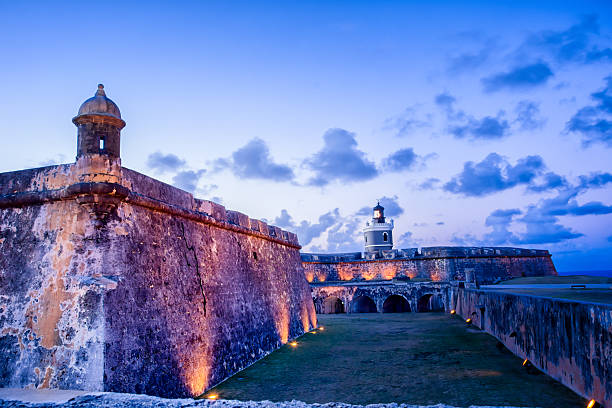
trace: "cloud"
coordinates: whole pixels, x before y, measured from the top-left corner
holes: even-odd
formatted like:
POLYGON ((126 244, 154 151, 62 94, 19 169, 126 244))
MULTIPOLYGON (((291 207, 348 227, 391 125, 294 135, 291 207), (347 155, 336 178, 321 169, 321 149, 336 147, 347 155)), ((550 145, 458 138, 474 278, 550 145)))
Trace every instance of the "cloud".
POLYGON ((421 190, 431 190, 436 189, 439 183, 440 183, 440 179, 436 178, 427 178, 427 179, 418 185, 418 189, 421 190))
POLYGON ((459 54, 450 58, 449 65, 447 71, 451 74, 457 74, 474 70, 484 65, 489 60, 493 50, 492 44, 490 44, 473 53, 468 52, 459 54))
POLYGON ((492 116, 488 115, 481 118, 477 118, 467 113, 460 109, 455 109, 456 98, 447 92, 436 95, 434 102, 444 113, 448 122, 447 131, 457 138, 483 139, 487 140, 498 139, 502 138, 510 134, 510 123, 504 118, 505 114, 503 110, 498 111, 497 116, 492 116))
POLYGON ((383 160, 383 168, 389 171, 394 172, 400 172, 400 171, 413 169, 416 165, 419 157, 412 148, 404 148, 406 149, 401 149, 393 153, 383 160))
POLYGON ((197 187, 198 182, 202 176, 205 172, 205 170, 191 171, 193 170, 179 171, 172 179, 172 184, 176 187, 189 192, 194 193, 197 187))
POLYGON ((601 49, 595 42, 596 38, 600 37, 600 33, 598 19, 597 15, 589 15, 584 17, 579 23, 571 26, 567 29, 558 31, 550 30, 541 31, 530 36, 526 40, 519 49, 526 51, 538 51, 554 58, 556 62, 561 64, 570 62, 587 63, 591 63, 606 60, 612 60, 612 49, 607 47, 601 49))
POLYGON ((309 185, 324 186, 333 181, 349 182, 365 181, 376 177, 379 173, 374 163, 367 159, 365 153, 357 149, 357 143, 355 138, 355 134, 339 128, 331 128, 324 135, 324 147, 310 158, 305 160, 304 164, 316 174, 309 181, 309 185))
POLYGON ((591 94, 591 98, 595 103, 592 105, 586 106, 578 110, 566 124, 566 131, 576 133, 582 136, 582 142, 584 146, 588 146, 594 143, 602 143, 608 147, 612 147, 612 75, 603 79, 606 81, 605 87, 599 91, 591 94))
POLYGON ((491 153, 482 161, 478 163, 470 161, 465 163, 462 172, 453 178, 443 186, 443 190, 453 193, 468 196, 482 196, 505 190, 521 184, 530 184, 545 168, 543 160, 539 155, 527 156, 518 160, 516 165, 512 166, 501 156, 495 153, 491 153))
POLYGON ((408 136, 423 128, 431 127, 431 115, 427 115, 425 119, 419 118, 417 114, 417 106, 413 106, 407 108, 400 114, 390 118, 385 121, 383 128, 392 130, 396 132, 396 136, 401 137, 408 136))
POLYGON ((570 216, 577 217, 589 215, 599 215, 612 214, 612 205, 608 205, 595 201, 579 204, 577 200, 578 196, 593 188, 602 188, 612 181, 612 175, 608 173, 598 173, 579 177, 578 185, 567 185, 555 197, 543 199, 536 204, 529 205, 525 212, 515 209, 493 211, 486 220, 485 225, 493 229, 484 236, 484 243, 489 245, 494 244, 534 244, 557 243, 581 237, 583 234, 559 223, 559 216, 570 216), (522 232, 513 232, 509 229, 516 223, 525 227, 522 232))
POLYGON ((313 239, 320 237, 322 233, 336 223, 340 218, 339 210, 336 208, 335 210, 325 213, 318 218, 318 223, 312 224, 309 222, 304 220, 299 223, 301 224, 295 224, 291 216, 286 209, 281 210, 280 216, 275 218, 274 225, 281 227, 297 234, 299 241, 302 246, 305 246, 311 243, 313 239))
POLYGON ((238 178, 272 180, 270 181, 281 182, 290 181, 294 179, 294 172, 288 165, 275 163, 270 154, 268 146, 263 140, 257 138, 250 141, 244 146, 233 152, 231 158, 225 158, 217 159, 214 163, 216 171, 222 170, 228 167, 238 178))
POLYGON ((540 192, 565 187, 568 185, 567 181, 564 177, 552 172, 548 172, 542 176, 542 180, 538 183, 533 183, 528 186, 528 190, 535 192, 540 192))
POLYGON ((521 214, 520 209, 506 209, 508 210, 499 209, 492 212, 487 218, 484 225, 491 227, 493 231, 485 235, 484 241, 489 243, 489 245, 499 245, 508 242, 512 242, 516 240, 515 236, 512 232, 508 231, 508 227, 517 215, 521 214))
POLYGON ((327 251, 332 252, 341 252, 362 251, 364 243, 360 241, 361 233, 359 226, 359 219, 348 219, 338 223, 329 229, 327 236, 327 251))
POLYGON ((485 92, 493 92, 505 89, 525 89, 534 87, 545 84, 553 75, 551 68, 544 61, 532 64, 516 67, 509 71, 496 74, 482 79, 481 82, 483 85, 485 92))
MULTIPOLYGON (((384 196, 377 201, 385 208, 384 213, 386 217, 394 217, 399 216, 404 213, 404 209, 399 205, 397 196, 389 197, 384 196)), ((373 214, 372 207, 363 207, 355 214, 361 216, 370 216, 373 214)))
POLYGON ((164 154, 158 151, 151 154, 147 157, 146 164, 150 169, 154 170, 159 173, 172 172, 177 171, 185 166, 186 161, 173 154, 164 154))
POLYGON ((480 119, 470 118, 465 124, 449 127, 449 131, 457 138, 471 137, 475 139, 499 139, 509 134, 510 126, 507 120, 503 119, 503 115, 501 112, 497 117, 487 116, 480 119))
POLYGON ((540 115, 539 105, 533 101, 523 100, 518 103, 515 109, 516 117, 515 121, 518 125, 520 130, 527 131, 536 130, 542 128, 545 122, 545 119, 541 118, 540 115))

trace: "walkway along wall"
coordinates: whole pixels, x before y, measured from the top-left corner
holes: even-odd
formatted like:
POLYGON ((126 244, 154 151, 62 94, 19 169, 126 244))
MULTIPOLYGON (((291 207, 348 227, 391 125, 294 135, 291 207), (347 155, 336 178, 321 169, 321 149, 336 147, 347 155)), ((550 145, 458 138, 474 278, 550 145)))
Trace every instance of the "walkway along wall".
POLYGON ((296 236, 208 201, 194 199, 192 195, 126 168, 100 155, 77 163, 0 174, 0 383, 0 387, 42 387, 143 393, 161 396, 195 396, 316 325, 316 317, 309 287, 305 279, 296 236))
POLYGON ((494 336, 521 358, 528 359, 532 364, 586 398, 596 400, 608 408, 612 408, 612 305, 597 304, 524 295, 458 288, 454 300, 456 312, 465 319, 471 318, 473 323, 494 336))

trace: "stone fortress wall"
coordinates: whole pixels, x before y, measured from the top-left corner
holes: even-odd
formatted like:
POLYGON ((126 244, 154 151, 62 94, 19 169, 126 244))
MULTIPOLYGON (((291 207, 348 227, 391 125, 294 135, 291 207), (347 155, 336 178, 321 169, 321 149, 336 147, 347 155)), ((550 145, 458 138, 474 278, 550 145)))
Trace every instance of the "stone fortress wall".
POLYGON ((0 174, 0 387, 56 388, 141 393, 162 396, 195 396, 317 325, 309 286, 304 277, 297 236, 209 201, 195 199, 191 194, 121 166, 117 130, 125 125, 115 104, 106 98, 101 85, 95 97, 85 102, 73 122, 80 128, 76 163, 0 174))
POLYGON ((612 407, 612 314, 612 305, 516 294, 497 291, 456 288, 451 305, 459 316, 472 319, 472 323, 495 337, 516 355, 528 361, 547 374, 588 399, 594 399, 607 408, 612 407))
POLYGON ((545 250, 501 247, 424 247, 420 251, 416 248, 382 251, 380 258, 368 257, 364 258, 361 252, 337 254, 318 254, 302 253, 301 256, 307 280, 312 283, 323 282, 388 280, 402 278, 422 278, 434 281, 473 281, 484 284, 490 283, 515 277, 528 276, 557 275, 556 271, 549 252, 545 250))

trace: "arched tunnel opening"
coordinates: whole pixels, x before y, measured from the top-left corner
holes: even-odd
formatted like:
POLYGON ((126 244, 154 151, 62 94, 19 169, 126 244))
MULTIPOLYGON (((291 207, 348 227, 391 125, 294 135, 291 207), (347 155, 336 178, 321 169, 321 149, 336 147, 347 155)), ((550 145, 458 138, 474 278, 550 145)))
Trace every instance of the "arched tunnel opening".
POLYGON ((352 313, 376 313, 377 311, 376 305, 374 301, 369 297, 364 295, 360 296, 353 300, 351 309, 352 313))
POLYGON ((417 303, 417 312, 444 312, 444 306, 441 297, 438 295, 431 294, 427 294, 420 297, 417 303))
POLYGON ((334 314, 345 313, 344 304, 341 299, 335 296, 330 296, 325 298, 323 302, 322 313, 325 314, 334 314))
POLYGON ((411 310, 409 303, 405 298, 399 295, 391 295, 384 301, 383 306, 383 313, 399 313, 410 312, 411 310))

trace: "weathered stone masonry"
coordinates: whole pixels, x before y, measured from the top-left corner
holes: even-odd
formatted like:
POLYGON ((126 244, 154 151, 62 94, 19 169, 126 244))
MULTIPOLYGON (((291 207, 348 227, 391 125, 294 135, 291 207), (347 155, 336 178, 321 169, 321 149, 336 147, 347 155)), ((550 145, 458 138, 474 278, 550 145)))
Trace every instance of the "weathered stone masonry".
POLYGON ((473 323, 498 339, 515 354, 530 361, 534 365, 587 399, 593 398, 608 408, 612 408, 612 306, 608 305, 491 291, 458 288, 452 302, 457 314, 466 319, 471 318, 473 323))
MULTIPOLYGON (((88 129, 79 126, 79 146, 89 146, 75 163, 0 174, 0 387, 47 387, 144 393, 162 396, 195 396, 316 325, 316 316, 300 258, 297 236, 209 201, 194 199, 193 195, 121 166, 120 159, 112 155, 118 150, 118 139, 106 131, 106 146, 96 140, 85 143, 88 129)), ((103 114, 79 115, 85 120, 106 120, 103 114)))
POLYGON ((307 280, 313 282, 364 280, 386 280, 405 277, 430 279, 434 281, 473 281, 484 284, 515 277, 553 275, 557 274, 549 252, 545 250, 510 248, 438 247, 421 248, 420 254, 416 248, 402 250, 384 251, 385 259, 361 259, 361 253, 339 254, 301 254, 307 280))

